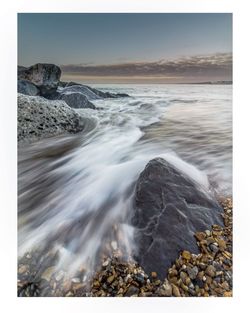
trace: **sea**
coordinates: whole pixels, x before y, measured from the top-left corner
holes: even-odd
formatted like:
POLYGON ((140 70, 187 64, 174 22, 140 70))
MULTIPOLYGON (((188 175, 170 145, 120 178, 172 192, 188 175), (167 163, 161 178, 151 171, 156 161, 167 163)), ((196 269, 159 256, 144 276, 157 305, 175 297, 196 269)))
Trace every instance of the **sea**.
MULTIPOLYGON (((101 99, 93 101, 98 110, 82 109, 77 110, 85 119, 85 128, 83 132, 73 135, 65 135, 47 139, 19 148, 18 165, 18 249, 19 257, 38 248, 42 251, 58 250, 58 266, 73 272, 83 264, 93 271, 101 250, 106 243, 106 239, 117 244, 118 239, 113 234, 118 231, 128 254, 133 250, 133 228, 129 222, 134 193, 134 186, 140 174, 151 159, 158 157, 164 158, 207 190, 211 190, 219 196, 232 196, 232 85, 175 84, 129 85, 122 84, 104 85, 90 85, 100 90, 116 93, 127 93, 129 97, 109 99, 101 99)), ((45 255, 41 251, 40 259, 45 255)))

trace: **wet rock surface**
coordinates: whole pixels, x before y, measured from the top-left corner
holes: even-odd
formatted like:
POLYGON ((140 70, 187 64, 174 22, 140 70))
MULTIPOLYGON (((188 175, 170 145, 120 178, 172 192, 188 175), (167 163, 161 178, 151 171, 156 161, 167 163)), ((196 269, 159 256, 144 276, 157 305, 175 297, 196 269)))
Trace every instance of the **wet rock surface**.
MULTIPOLYGON (((181 250, 188 250, 193 253, 197 253, 198 249, 193 234, 200 230, 206 229, 213 224, 222 224, 222 219, 221 215, 222 209, 216 200, 212 198, 202 190, 200 186, 183 173, 178 170, 169 163, 163 159, 159 158, 150 161, 140 176, 137 182, 134 209, 134 214, 132 222, 136 229, 135 241, 138 247, 136 259, 139 263, 148 273, 154 271, 158 272, 159 277, 163 279, 166 274, 166 270, 176 258, 181 250)), ((183 257, 188 260, 192 257, 187 253, 183 257)))

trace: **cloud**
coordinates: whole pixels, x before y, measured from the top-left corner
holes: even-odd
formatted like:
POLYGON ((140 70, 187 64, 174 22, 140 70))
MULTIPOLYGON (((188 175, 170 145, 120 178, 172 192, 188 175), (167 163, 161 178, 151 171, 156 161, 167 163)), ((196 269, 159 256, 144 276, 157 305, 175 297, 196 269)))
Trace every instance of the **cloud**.
POLYGON ((228 53, 216 53, 218 54, 186 57, 173 60, 162 60, 151 62, 130 62, 113 64, 103 65, 81 64, 76 65, 72 64, 61 66, 64 74, 79 75, 95 77, 160 77, 195 77, 213 77, 227 79, 231 79, 232 75, 232 54, 228 53))

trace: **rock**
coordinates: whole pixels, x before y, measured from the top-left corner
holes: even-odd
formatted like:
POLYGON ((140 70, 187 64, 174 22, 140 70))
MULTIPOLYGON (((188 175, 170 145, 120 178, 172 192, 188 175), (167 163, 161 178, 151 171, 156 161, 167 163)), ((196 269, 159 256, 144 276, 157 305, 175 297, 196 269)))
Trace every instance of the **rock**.
POLYGON ((212 233, 208 230, 205 230, 206 235, 208 238, 211 234, 212 233))
POLYGON ((70 107, 75 108, 87 108, 94 109, 96 108, 88 99, 84 94, 75 92, 73 93, 60 93, 58 97, 59 100, 62 100, 66 102, 70 107))
POLYGON ((232 291, 225 291, 223 294, 224 297, 232 297, 232 291))
POLYGON ((64 133, 74 133, 83 130, 85 122, 83 117, 78 114, 63 101, 51 101, 41 97, 36 97, 18 94, 18 141, 28 141, 28 142, 36 140, 40 138, 48 137, 58 135, 64 133))
POLYGON ((214 253, 217 253, 219 251, 219 247, 213 243, 214 244, 210 244, 209 246, 210 250, 214 253))
POLYGON ((205 273, 211 277, 214 277, 216 273, 216 268, 215 270, 214 266, 210 265, 206 268, 205 273))
POLYGON ((80 283, 81 282, 80 278, 76 277, 75 277, 71 279, 72 283, 80 283))
POLYGON ((172 290, 173 296, 177 297, 181 297, 181 295, 179 289, 176 285, 172 284, 172 290))
POLYGON ((159 287, 156 293, 160 296, 164 296, 168 297, 172 296, 172 287, 170 283, 169 284, 168 280, 165 280, 161 287, 159 287))
POLYGON ((139 288, 133 285, 130 285, 124 296, 129 297, 136 295, 138 295, 139 291, 140 291, 139 288))
MULTIPOLYGON (((135 241, 138 248, 135 257, 139 264, 149 273, 155 270, 158 274, 159 278, 163 279, 166 274, 166 268, 170 266, 177 257, 180 251, 187 250, 191 253, 198 253, 198 248, 193 233, 202 229, 206 229, 215 223, 222 223, 222 219, 221 215, 222 209, 214 198, 213 200, 200 186, 185 174, 163 159, 158 158, 150 161, 140 175, 136 185, 132 223, 135 228, 135 241)), ((192 257, 188 253, 187 258, 192 257)))
POLYGON ((29 268, 27 265, 21 265, 18 270, 18 274, 23 274, 27 272, 29 268))
POLYGON ((39 90, 41 95, 46 97, 54 93, 58 87, 61 74, 61 69, 57 66, 53 64, 39 63, 34 65, 33 65, 28 68, 20 67, 18 69, 18 79, 21 80, 27 80, 34 84, 39 90))
POLYGON ((152 278, 156 278, 157 277, 157 273, 155 272, 151 272, 151 276, 152 278))
POLYGON ((115 277, 116 276, 112 275, 107 278, 107 282, 110 284, 114 281, 115 277))
POLYGON ((88 86, 71 82, 69 83, 64 83, 64 88, 59 88, 58 90, 59 94, 58 99, 62 99, 63 100, 70 106, 76 108, 90 108, 95 109, 95 106, 89 101, 94 100, 108 98, 113 98, 126 97, 129 95, 123 94, 115 94, 107 92, 103 92, 94 88, 92 88, 88 86))
POLYGON ((191 253, 188 251, 184 250, 182 253, 182 257, 186 260, 190 260, 191 258, 191 253))
POLYGON ((196 231, 195 236, 198 241, 201 241, 205 239, 206 238, 206 234, 202 232, 197 232, 196 231))
MULTIPOLYGON (((60 93, 67 94, 71 94, 75 93, 84 95, 88 100, 95 100, 104 98, 102 96, 97 94, 97 90, 85 85, 78 84, 76 85, 72 85, 68 86, 68 84, 65 88, 61 89, 59 88, 58 92, 60 93)), ((102 94, 101 92, 98 93, 102 94)))
POLYGON ((197 266, 193 266, 195 267, 187 267, 187 272, 188 274, 191 279, 195 279, 199 271, 197 266))
POLYGON ((39 95, 40 93, 39 89, 32 83, 30 81, 26 80, 18 80, 18 93, 21 93, 26 95, 35 96, 39 95))
POLYGON ((145 279, 144 275, 141 273, 139 273, 135 275, 134 278, 135 281, 142 285, 144 283, 145 279))
POLYGON ((54 266, 52 266, 48 268, 42 273, 41 278, 41 279, 45 279, 46 281, 50 281, 53 274, 54 274, 56 267, 54 266))
POLYGON ((225 250, 227 246, 225 241, 222 239, 218 239, 218 245, 220 250, 223 251, 225 250))

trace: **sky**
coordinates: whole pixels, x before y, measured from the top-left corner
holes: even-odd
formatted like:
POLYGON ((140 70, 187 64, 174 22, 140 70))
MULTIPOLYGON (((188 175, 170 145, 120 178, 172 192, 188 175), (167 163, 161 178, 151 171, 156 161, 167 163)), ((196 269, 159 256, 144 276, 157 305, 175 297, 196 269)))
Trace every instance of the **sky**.
POLYGON ((147 14, 137 13, 128 14, 120 13, 111 14, 83 13, 20 13, 18 17, 18 65, 29 66, 36 63, 51 63, 59 65, 62 70, 62 79, 95 83, 176 83, 227 80, 232 80, 232 15, 219 13, 196 13, 192 14, 182 13, 151 13, 147 14))

